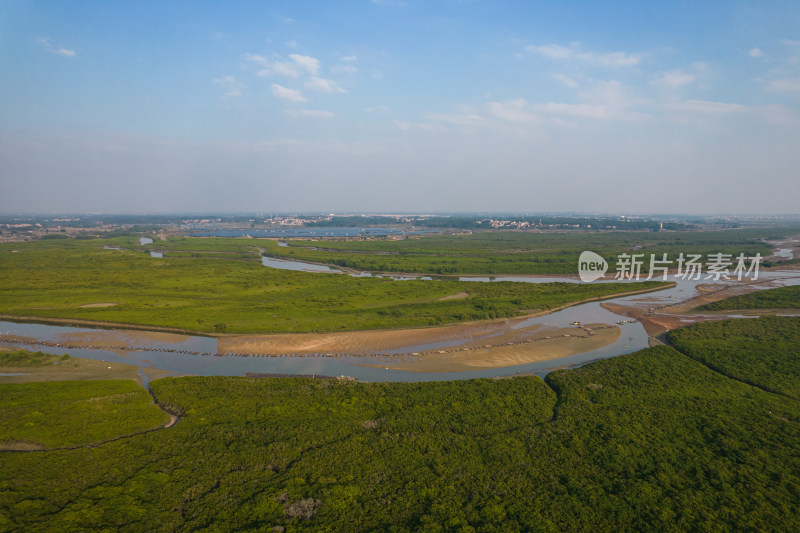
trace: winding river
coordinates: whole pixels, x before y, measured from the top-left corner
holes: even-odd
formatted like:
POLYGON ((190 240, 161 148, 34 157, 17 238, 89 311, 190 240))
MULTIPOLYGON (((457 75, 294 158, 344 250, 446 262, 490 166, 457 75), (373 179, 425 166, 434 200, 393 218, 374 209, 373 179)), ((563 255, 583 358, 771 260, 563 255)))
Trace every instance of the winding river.
MULTIPOLYGON (((461 372, 416 372, 384 368, 379 365, 390 352, 367 357, 310 355, 278 356, 271 357, 224 355, 218 354, 217 339, 203 336, 171 336, 167 343, 124 329, 106 330, 28 323, 0 321, 0 344, 14 346, 107 361, 127 363, 175 374, 216 375, 241 375, 248 373, 348 376, 365 381, 425 381, 481 378, 525 374, 544 375, 554 369, 576 367, 591 361, 637 351, 649 345, 649 336, 640 322, 630 321, 620 324, 621 334, 616 341, 604 347, 570 356, 514 366, 461 372), (105 339, 110 334, 119 339, 128 339, 134 348, 76 348, 56 345, 66 337, 90 338, 101 333, 105 339), (27 342, 14 342, 21 338, 27 338, 27 342)), ((514 322, 513 329, 535 325, 565 327, 574 322, 618 324, 628 318, 609 311, 596 301, 577 305, 545 315, 514 322)), ((676 286, 652 293, 625 296, 606 300, 611 303, 642 308, 670 305, 699 295, 698 286, 711 284, 708 280, 684 280, 669 276, 676 286)), ((762 271, 758 274, 761 288, 800 284, 800 271, 762 271)), ((410 344, 395 352, 409 353, 439 349, 479 339, 469 338, 430 344, 410 344)), ((539 283, 563 280, 556 278, 498 276, 491 278, 464 277, 460 279, 474 281, 502 280, 539 283)), ((720 281, 713 284, 720 287, 738 282, 720 281)), ((140 372, 144 382, 148 381, 147 371, 140 372)))

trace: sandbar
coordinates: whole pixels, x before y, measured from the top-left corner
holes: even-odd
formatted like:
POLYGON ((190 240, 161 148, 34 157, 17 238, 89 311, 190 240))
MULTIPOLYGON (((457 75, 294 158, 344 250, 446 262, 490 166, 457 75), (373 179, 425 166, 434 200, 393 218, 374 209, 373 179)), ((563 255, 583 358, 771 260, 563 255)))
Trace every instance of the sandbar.
MULTIPOLYGON (((564 328, 546 327, 534 328, 536 332, 530 331, 523 341, 514 341, 505 336, 493 340, 495 344, 480 346, 465 346, 458 349, 445 351, 430 351, 416 355, 393 358, 386 358, 374 363, 362 363, 361 366, 430 373, 468 371, 493 368, 500 368, 565 357, 604 347, 618 340, 621 334, 620 328, 604 324, 590 324, 585 326, 564 328)), ((518 338, 521 332, 515 331, 513 335, 518 338)))

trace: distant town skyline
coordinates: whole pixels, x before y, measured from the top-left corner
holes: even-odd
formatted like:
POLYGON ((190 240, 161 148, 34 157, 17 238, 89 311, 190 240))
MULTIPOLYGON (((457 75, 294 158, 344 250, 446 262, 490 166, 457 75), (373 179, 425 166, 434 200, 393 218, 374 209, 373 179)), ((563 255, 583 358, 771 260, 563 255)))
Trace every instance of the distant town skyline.
POLYGON ((760 214, 797 214, 800 182, 800 4, 791 1, 682 3, 423 1, 170 3, 146 1, 132 3, 7 1, 0 8, 0 213, 405 212, 760 214))

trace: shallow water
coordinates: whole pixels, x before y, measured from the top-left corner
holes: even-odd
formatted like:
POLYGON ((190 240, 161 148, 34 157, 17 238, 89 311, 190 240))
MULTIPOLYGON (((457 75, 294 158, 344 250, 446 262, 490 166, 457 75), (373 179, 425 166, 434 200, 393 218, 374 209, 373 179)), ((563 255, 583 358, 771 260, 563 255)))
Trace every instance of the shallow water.
POLYGON ((326 273, 342 273, 342 271, 328 266, 296 261, 271 258, 271 257, 262 256, 262 265, 271 268, 286 270, 311 272, 326 273))
MULTIPOLYGON (((639 322, 619 325, 622 333, 617 341, 602 348, 562 358, 502 368, 448 373, 425 373, 360 366, 364 364, 380 364, 384 359, 379 356, 357 357, 291 356, 283 357, 192 355, 175 351, 217 354, 217 341, 213 338, 198 336, 188 336, 181 342, 162 342, 144 339, 131 330, 111 330, 117 339, 134 339, 140 350, 120 349, 79 349, 54 346, 26 345, 4 342, 0 344, 41 350, 59 355, 66 353, 76 356, 156 368, 179 374, 212 375, 241 375, 248 372, 288 374, 314 374, 334 376, 342 375, 356 377, 364 381, 432 381, 506 376, 524 373, 543 375, 555 369, 579 366, 591 361, 633 352, 648 346, 649 337, 639 322)), ((546 326, 564 327, 575 321, 585 324, 600 322, 612 324, 627 318, 604 309, 599 302, 591 302, 567 308, 550 314, 528 319, 515 324, 514 329, 538 324, 546 326)), ((697 285, 709 283, 709 280, 681 280, 671 276, 671 281, 677 281, 677 286, 656 292, 610 299, 605 301, 624 305, 653 306, 671 304, 697 295, 697 285)), ((28 337, 47 342, 57 342, 60 336, 67 333, 96 334, 97 329, 14 322, 0 322, 0 333, 28 337)), ((776 285, 800 285, 800 271, 773 271, 760 273, 759 280, 773 280, 776 285)), ((437 343, 408 346, 394 352, 405 353, 439 349, 492 335, 437 343)), ((519 281, 530 282, 533 278, 525 278, 519 281)))

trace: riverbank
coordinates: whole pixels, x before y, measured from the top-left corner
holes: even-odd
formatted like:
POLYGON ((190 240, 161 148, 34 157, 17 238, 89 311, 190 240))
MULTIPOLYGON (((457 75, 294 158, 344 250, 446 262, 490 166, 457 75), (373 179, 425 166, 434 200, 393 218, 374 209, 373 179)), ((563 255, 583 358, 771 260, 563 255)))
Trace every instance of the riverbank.
MULTIPOLYGON (((440 343, 454 343, 459 346, 458 340, 497 335, 523 321, 586 303, 652 292, 675 287, 675 282, 661 286, 617 293, 575 301, 549 309, 537 311, 519 317, 472 322, 438 327, 321 333, 299 333, 242 335, 234 334, 201 334, 176 328, 147 327, 142 325, 59 318, 24 317, 11 315, 0 315, 3 320, 83 327, 102 328, 89 332, 64 333, 52 341, 54 345, 66 348, 98 348, 117 350, 127 350, 141 348, 153 349, 153 344, 175 345, 185 342, 191 336, 203 336, 217 339, 217 354, 268 355, 290 355, 333 354, 357 356, 395 351, 410 347, 440 343)), ((0 335, 0 339, 10 342, 32 342, 36 339, 19 338, 0 335)))
POLYGON ((719 284, 711 283, 701 284, 696 287, 696 294, 683 300, 660 304, 643 306, 630 302, 623 304, 611 302, 604 302, 600 304, 605 310, 640 321, 650 337, 654 338, 668 331, 699 322, 720 320, 736 316, 746 315, 751 316, 767 316, 771 314, 778 314, 773 310, 756 310, 750 313, 734 310, 727 310, 723 312, 694 311, 700 307, 715 302, 773 287, 779 286, 775 279, 758 279, 751 281, 744 281, 733 284, 719 284))
POLYGON ((128 379, 136 381, 141 385, 138 366, 128 364, 75 357, 71 357, 65 360, 59 360, 49 365, 37 366, 0 366, 0 383, 22 383, 46 381, 85 380, 111 380, 128 379))
MULTIPOLYGON (((443 349, 475 347, 476 342, 493 346, 509 341, 496 341, 512 331, 526 335, 534 330, 526 328, 519 329, 520 324, 530 319, 546 315, 581 304, 646 293, 674 287, 675 282, 661 287, 628 291, 611 296, 591 298, 514 318, 475 322, 449 326, 395 330, 379 330, 310 334, 242 335, 232 336, 222 336, 218 338, 218 352, 223 353, 258 355, 264 354, 297 355, 312 355, 321 354, 359 356, 402 351, 409 353, 437 352, 443 349)), ((586 351, 604 346, 595 342, 586 351)), ((554 355, 548 358, 562 357, 565 355, 554 355)))
POLYGON ((617 341, 621 335, 621 328, 604 324, 590 324, 582 327, 558 328, 533 326, 530 331, 520 330, 510 331, 491 340, 493 344, 480 345, 480 342, 474 342, 459 349, 447 350, 435 350, 404 357, 385 359, 376 363, 361 363, 362 366, 416 372, 437 373, 470 371, 491 368, 501 368, 560 358, 590 351, 605 347, 617 341), (524 337, 524 340, 511 340, 524 337), (530 334, 535 328, 536 334, 530 334))

